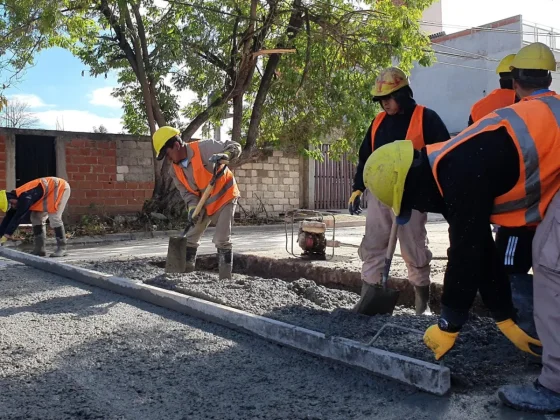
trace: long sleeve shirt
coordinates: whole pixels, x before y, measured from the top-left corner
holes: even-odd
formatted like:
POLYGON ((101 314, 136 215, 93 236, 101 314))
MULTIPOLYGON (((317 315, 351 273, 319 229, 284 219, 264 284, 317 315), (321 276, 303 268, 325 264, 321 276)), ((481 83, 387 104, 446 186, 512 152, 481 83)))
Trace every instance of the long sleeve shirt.
POLYGON ((0 225, 0 237, 4 235, 12 235, 18 227, 22 219, 27 213, 33 204, 34 204, 42 198, 44 194, 43 187, 40 185, 32 189, 23 193, 19 196, 16 208, 12 208, 7 212, 0 225))
POLYGON ((491 233, 490 218, 495 198, 509 191, 515 184, 519 176, 519 159, 517 150, 511 138, 504 128, 491 132, 484 132, 479 134, 448 152, 441 160, 438 166, 438 178, 442 193, 438 190, 426 153, 426 148, 422 150, 423 158, 421 167, 411 169, 410 179, 412 184, 405 187, 405 195, 407 189, 414 189, 419 192, 413 199, 412 207, 422 211, 431 211, 441 213, 446 219, 449 225, 449 237, 448 262, 445 274, 442 298, 442 317, 452 324, 460 326, 467 320, 469 310, 478 292, 496 320, 500 321, 514 316, 511 296, 510 283, 502 263, 498 257, 497 250, 491 233))
MULTIPOLYGON (((229 152, 232 159, 239 157, 242 149, 240 144, 232 141, 220 142, 213 140, 201 140, 198 143, 202 161, 206 169, 211 173, 213 172, 213 163, 209 162, 210 157, 215 154, 229 152)), ((187 208, 197 206, 200 197, 190 192, 189 192, 176 176, 173 164, 169 167, 169 173, 187 208)), ((190 186, 196 186, 194 179, 193 166, 191 162, 193 155, 192 149, 188 148, 188 156, 186 160, 179 164, 181 167, 190 186)))
MULTIPOLYGON (((381 123, 375 135, 374 143, 375 149, 397 140, 405 140, 415 106, 405 109, 402 114, 398 114, 391 116, 387 115, 381 123)), ((423 115, 423 132, 425 144, 432 144, 448 140, 450 137, 449 133, 445 125, 437 113, 429 108, 425 108, 423 115)), ((365 189, 363 178, 363 172, 366 161, 372 153, 372 148, 371 133, 373 124, 373 120, 367 131, 359 151, 359 159, 353 184, 353 190, 359 190, 363 192, 365 189)))

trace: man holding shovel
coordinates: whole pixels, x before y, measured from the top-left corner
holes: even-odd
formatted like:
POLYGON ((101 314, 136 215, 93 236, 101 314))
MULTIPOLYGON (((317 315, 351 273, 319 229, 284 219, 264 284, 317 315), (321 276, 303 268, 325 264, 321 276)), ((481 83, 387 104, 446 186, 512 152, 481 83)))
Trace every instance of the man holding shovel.
POLYGON ((233 174, 226 166, 220 169, 220 174, 212 191, 204 204, 204 209, 200 215, 195 215, 195 210, 205 190, 210 183, 216 167, 220 167, 225 163, 241 154, 241 148, 240 144, 230 141, 223 143, 212 140, 204 140, 185 143, 181 139, 179 129, 167 126, 162 126, 153 134, 153 144, 158 161, 166 157, 172 162, 169 172, 186 205, 189 221, 194 224, 187 234, 186 262, 187 266, 186 272, 194 272, 198 245, 202 235, 210 223, 215 223, 216 227, 213 240, 218 252, 220 279, 231 278, 232 266, 232 255, 231 232, 237 200, 240 194, 233 174))
POLYGON ((556 63, 552 51, 543 43, 533 43, 521 49, 511 64, 514 87, 522 101, 491 113, 447 142, 428 146, 420 151, 415 151, 410 141, 399 141, 383 147, 374 152, 366 164, 364 175, 366 185, 379 200, 391 207, 400 220, 409 219, 412 209, 442 213, 449 224, 450 244, 442 298, 442 311, 438 324, 428 328, 423 340, 439 360, 453 347, 463 324, 467 321, 469 310, 478 292, 491 312, 501 332, 521 350, 534 355, 541 343, 519 327, 508 278, 491 235, 490 223, 511 227, 537 225, 533 246, 534 294, 534 316, 537 332, 542 342, 542 371, 536 383, 523 386, 503 386, 497 393, 502 402, 516 409, 546 413, 560 413, 560 100, 560 96, 548 89, 556 63))
MULTIPOLYGON (((373 100, 380 103, 383 109, 375 118, 367 132, 359 151, 359 159, 353 185, 353 192, 349 200, 349 210, 352 215, 359 207, 360 197, 365 189, 363 174, 364 165, 373 151, 384 145, 403 138, 411 140, 416 149, 421 149, 424 145, 448 140, 450 136, 446 127, 436 112, 416 103, 406 74, 395 66, 381 71, 372 90, 373 100)), ((377 285, 385 272, 387 249, 393 247, 394 239, 391 235, 393 220, 390 209, 370 194, 368 203, 365 234, 358 252, 363 262, 362 269, 362 285, 361 298, 354 308, 357 313, 369 315, 377 312, 374 298, 378 291, 377 285)), ((432 255, 427 245, 427 235, 425 227, 428 215, 414 210, 411 223, 392 232, 398 236, 402 254, 408 270, 408 279, 414 287, 416 313, 421 316, 428 308, 430 280, 430 264, 432 255)))

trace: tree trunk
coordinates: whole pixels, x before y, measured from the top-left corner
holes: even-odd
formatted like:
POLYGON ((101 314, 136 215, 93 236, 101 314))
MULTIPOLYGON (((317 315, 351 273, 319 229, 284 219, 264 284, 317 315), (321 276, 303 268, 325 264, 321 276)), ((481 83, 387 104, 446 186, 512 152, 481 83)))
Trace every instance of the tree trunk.
MULTIPOLYGON (((250 120, 244 152, 250 152, 256 148, 256 141, 261 120, 262 120, 262 110, 269 90, 272 84, 272 79, 281 58, 281 54, 271 54, 269 58, 254 102, 250 120)), ((291 14, 287 29, 287 44, 279 43, 276 48, 286 48, 295 39, 302 28, 304 23, 303 16, 303 9, 301 6, 301 0, 294 0, 291 14)))

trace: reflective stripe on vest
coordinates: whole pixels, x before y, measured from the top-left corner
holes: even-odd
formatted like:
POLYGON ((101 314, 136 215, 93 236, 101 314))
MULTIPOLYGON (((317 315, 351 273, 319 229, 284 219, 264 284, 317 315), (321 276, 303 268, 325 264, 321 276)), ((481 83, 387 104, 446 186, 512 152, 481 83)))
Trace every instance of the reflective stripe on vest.
MULTIPOLYGON (((193 151, 193 156, 191 160, 193 178, 196 185, 191 186, 188 181, 181 166, 173 163, 174 171, 178 179, 190 193, 194 194, 200 198, 202 192, 208 185, 212 177, 212 173, 207 170, 203 164, 199 147, 198 142, 191 142, 186 145, 193 151)), ((208 215, 212 215, 235 198, 240 196, 239 190, 233 174, 227 167, 223 174, 219 177, 211 194, 205 204, 206 211, 208 215)))
POLYGON ((474 136, 482 132, 505 128, 515 143, 520 155, 520 179, 511 190, 495 199, 491 219, 492 223, 513 227, 534 224, 541 221, 548 205, 560 187, 560 167, 556 153, 552 152, 560 149, 560 98, 553 93, 534 96, 513 106, 497 110, 465 130, 455 137, 444 143, 427 146, 428 157, 438 187, 442 193, 437 174, 437 165, 445 154, 474 136), (538 112, 544 120, 527 121, 521 116, 527 114, 527 106, 540 107, 531 112, 538 112), (547 112, 546 107, 554 119, 556 126, 548 124, 539 135, 537 144, 531 132, 546 125, 547 112), (533 131, 527 126, 528 121, 533 124, 533 131))
MULTIPOLYGON (((413 143, 414 149, 419 150, 425 146, 425 143, 423 135, 423 116, 425 107, 417 104, 411 117, 405 140, 411 140, 413 143)), ((371 132, 371 141, 372 151, 375 150, 375 136, 378 129, 387 114, 383 111, 378 114, 373 121, 371 132)), ((399 140, 398 138, 393 140, 399 140)))
POLYGON ((30 207, 30 211, 37 211, 49 213, 54 213, 58 210, 58 206, 62 198, 62 196, 67 186, 67 182, 63 179, 55 177, 46 177, 38 179, 29 182, 16 189, 16 196, 19 196, 24 193, 41 185, 43 189, 43 197, 30 207))
POLYGON ((481 99, 472 106, 471 111, 471 117, 474 123, 476 122, 495 110, 509 106, 514 104, 516 95, 515 90, 505 89, 496 89, 487 96, 481 99))

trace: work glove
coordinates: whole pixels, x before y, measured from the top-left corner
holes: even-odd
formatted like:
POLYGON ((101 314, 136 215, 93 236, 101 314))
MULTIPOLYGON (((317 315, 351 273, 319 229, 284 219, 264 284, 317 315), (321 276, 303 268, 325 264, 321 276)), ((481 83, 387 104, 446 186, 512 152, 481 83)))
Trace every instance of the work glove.
POLYGON ((523 351, 531 354, 535 356, 540 357, 540 355, 534 352, 531 348, 531 346, 542 347, 542 343, 538 340, 531 337, 526 333, 511 319, 504 320, 506 321, 497 322, 497 325, 500 330, 517 348, 523 351))
POLYGON ((198 221, 199 216, 198 214, 195 218, 194 216, 194 212, 196 208, 196 206, 189 206, 187 209, 187 213, 188 221, 189 223, 196 224, 198 221))
POLYGON ((0 239, 0 246, 4 246, 5 243, 10 239, 5 236, 2 236, 0 239))
POLYGON ((423 338, 424 342, 429 349, 434 353, 436 360, 441 359, 454 345, 459 332, 447 332, 440 329, 438 325, 433 325, 428 328, 425 333, 423 338))
POLYGON ((209 162, 216 164, 220 163, 222 160, 229 161, 230 159, 230 155, 227 153, 216 153, 218 154, 214 154, 210 157, 209 162))
POLYGON ((352 215, 357 215, 361 214, 362 210, 361 206, 361 199, 362 191, 358 190, 354 190, 348 202, 349 207, 349 213, 352 215))

